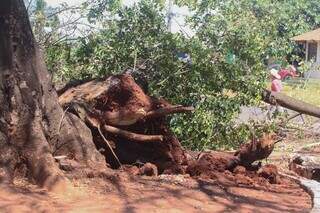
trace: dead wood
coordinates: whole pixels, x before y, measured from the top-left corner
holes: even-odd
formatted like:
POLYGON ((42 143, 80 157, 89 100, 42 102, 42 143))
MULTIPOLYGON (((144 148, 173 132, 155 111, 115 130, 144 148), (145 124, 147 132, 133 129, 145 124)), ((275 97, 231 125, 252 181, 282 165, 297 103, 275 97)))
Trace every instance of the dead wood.
POLYGON ((267 103, 274 105, 279 105, 286 108, 305 114, 320 118, 320 107, 315 106, 311 104, 293 98, 281 93, 277 93, 271 92, 271 91, 267 89, 263 91, 262 96, 262 100, 267 103))

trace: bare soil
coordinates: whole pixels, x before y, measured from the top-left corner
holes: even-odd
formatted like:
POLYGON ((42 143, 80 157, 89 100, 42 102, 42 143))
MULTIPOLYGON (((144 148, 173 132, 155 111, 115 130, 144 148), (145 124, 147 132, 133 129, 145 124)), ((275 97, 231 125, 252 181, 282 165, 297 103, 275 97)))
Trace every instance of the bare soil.
POLYGON ((133 175, 134 169, 123 171, 116 171, 110 170, 98 173, 88 173, 84 175, 87 177, 71 177, 70 186, 67 191, 56 194, 50 193, 31 184, 27 181, 22 179, 17 179, 14 186, 0 187, 0 206, 1 212, 133 212, 236 212, 308 212, 311 207, 311 198, 299 185, 292 181, 284 178, 277 184, 271 184, 266 178, 246 174, 243 169, 237 168, 235 172, 223 171, 225 172, 217 172, 210 178, 206 175, 193 178, 188 175, 162 175, 150 177, 133 175))

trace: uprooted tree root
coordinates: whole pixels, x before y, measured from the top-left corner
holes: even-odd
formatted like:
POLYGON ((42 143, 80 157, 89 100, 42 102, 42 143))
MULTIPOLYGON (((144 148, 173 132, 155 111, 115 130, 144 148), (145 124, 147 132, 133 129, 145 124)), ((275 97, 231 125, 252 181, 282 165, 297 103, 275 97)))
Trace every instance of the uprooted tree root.
MULTIPOLYGON (((202 153, 197 157, 192 157, 182 147, 180 143, 168 126, 168 120, 167 115, 175 113, 185 113, 192 112, 193 108, 177 105, 173 105, 162 99, 158 99, 146 95, 140 87, 135 82, 131 76, 127 75, 119 75, 99 80, 94 80, 66 89, 59 97, 60 104, 81 118, 88 126, 92 131, 95 144, 97 148, 105 157, 108 164, 113 168, 119 168, 123 164, 131 165, 133 167, 130 171, 136 174, 146 174, 138 169, 144 170, 143 165, 155 164, 158 172, 150 172, 147 174, 156 174, 160 173, 173 174, 171 173, 180 174, 187 173, 193 176, 199 176, 211 173, 228 171, 232 172, 241 165, 247 171, 254 171, 256 175, 260 166, 254 166, 251 164, 257 160, 261 160, 269 156, 272 152, 275 141, 272 134, 265 134, 262 138, 253 140, 247 144, 244 144, 235 154, 219 152, 202 153)), ((276 177, 276 171, 272 173, 276 177)), ((128 169, 128 165, 124 168, 128 169)))
POLYGON ((186 163, 186 157, 183 149, 178 140, 170 130, 167 125, 166 115, 174 113, 180 113, 193 111, 193 107, 174 106, 161 99, 157 99, 147 96, 128 74, 110 77, 99 81, 95 80, 71 88, 66 91, 59 97, 59 101, 64 107, 68 107, 77 115, 86 122, 92 131, 97 149, 101 151, 104 155, 108 164, 114 168, 120 167, 116 159, 117 157, 122 164, 143 164, 149 162, 155 164, 161 173, 170 166, 178 166, 186 163), (114 155, 111 151, 110 146, 114 150, 114 155), (99 129, 102 130, 103 135, 100 134, 99 129))

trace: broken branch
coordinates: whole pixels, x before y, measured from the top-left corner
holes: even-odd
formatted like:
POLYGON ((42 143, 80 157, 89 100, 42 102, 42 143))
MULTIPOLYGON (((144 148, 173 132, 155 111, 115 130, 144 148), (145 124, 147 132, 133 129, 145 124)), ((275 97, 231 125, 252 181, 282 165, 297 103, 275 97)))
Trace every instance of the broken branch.
POLYGON ((106 131, 110 133, 118 135, 127 139, 139 142, 150 142, 159 141, 163 141, 163 136, 161 135, 147 135, 134 133, 129 131, 120 129, 109 125, 104 125, 103 128, 106 131))
POLYGON ((168 114, 181 113, 191 112, 194 111, 194 107, 175 106, 174 106, 172 107, 160 108, 160 109, 149 111, 144 118, 148 119, 153 118, 162 117, 168 115, 168 114))

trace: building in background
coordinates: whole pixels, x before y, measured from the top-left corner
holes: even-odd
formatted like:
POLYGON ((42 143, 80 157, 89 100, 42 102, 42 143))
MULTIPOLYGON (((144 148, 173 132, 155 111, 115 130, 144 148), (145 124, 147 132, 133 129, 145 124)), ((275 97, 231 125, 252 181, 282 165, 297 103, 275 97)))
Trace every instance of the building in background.
POLYGON ((320 79, 320 73, 319 69, 320 65, 320 28, 317 29, 294 37, 293 36, 292 40, 303 44, 305 48, 305 60, 308 62, 312 61, 313 65, 311 66, 311 70, 305 74, 306 77, 315 78, 316 78, 320 79))

